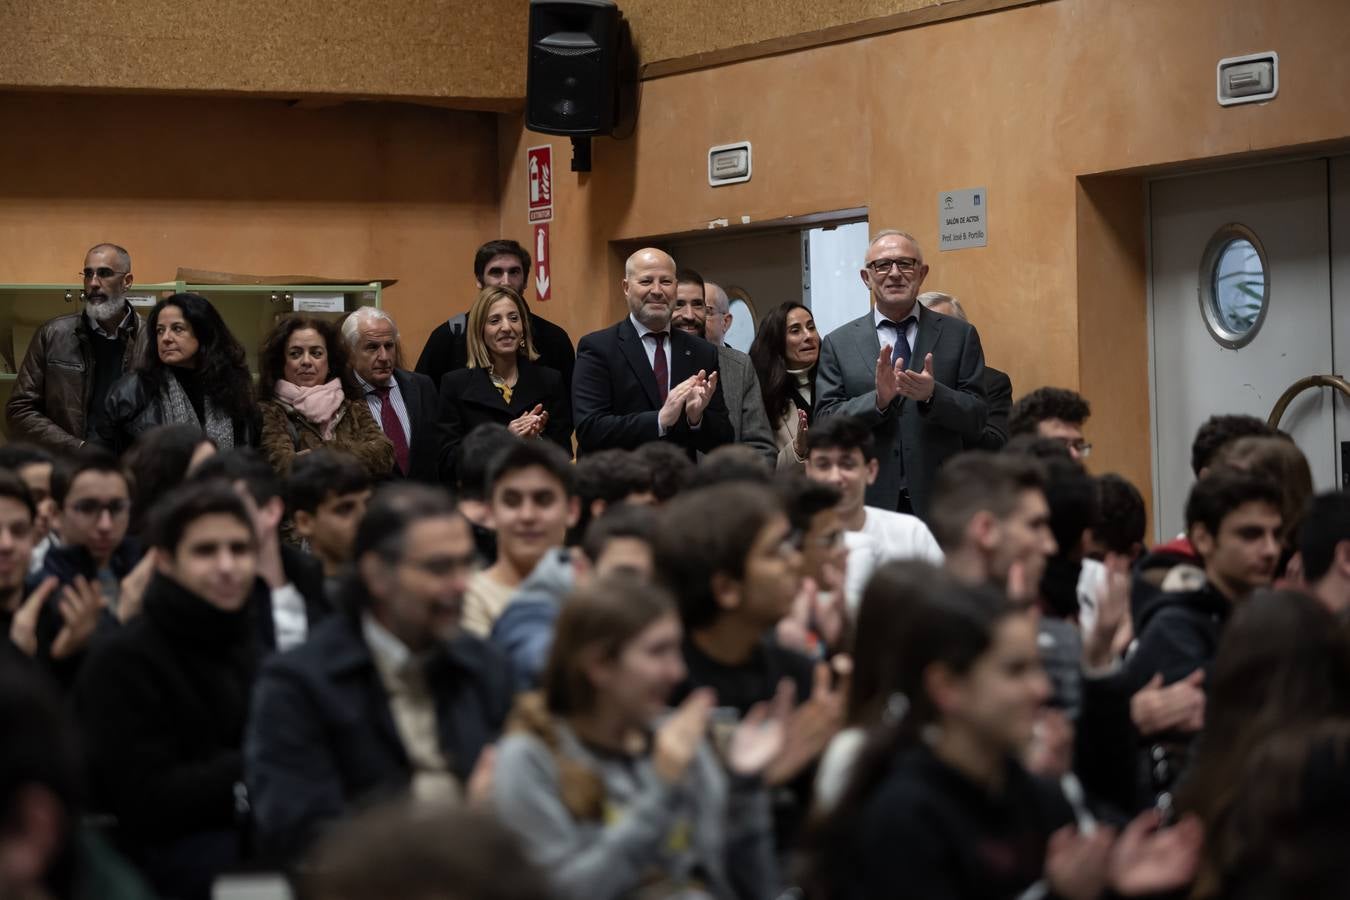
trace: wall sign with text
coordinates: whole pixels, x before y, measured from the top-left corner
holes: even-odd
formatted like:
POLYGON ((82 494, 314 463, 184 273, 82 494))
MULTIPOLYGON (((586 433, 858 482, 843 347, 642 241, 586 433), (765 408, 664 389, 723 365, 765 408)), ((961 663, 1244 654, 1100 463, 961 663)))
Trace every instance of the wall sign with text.
POLYGON ((944 251, 987 246, 987 214, 988 200, 987 191, 984 187, 940 192, 938 198, 939 250, 944 251))

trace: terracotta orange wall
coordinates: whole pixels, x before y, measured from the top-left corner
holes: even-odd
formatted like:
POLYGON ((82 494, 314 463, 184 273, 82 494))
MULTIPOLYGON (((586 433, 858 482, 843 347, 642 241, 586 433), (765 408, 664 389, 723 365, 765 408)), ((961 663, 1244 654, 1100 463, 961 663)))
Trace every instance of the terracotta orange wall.
POLYGON ((929 287, 960 295, 984 337, 988 358, 1011 373, 1017 394, 1048 383, 1090 389, 1096 412, 1088 432, 1098 445, 1092 467, 1127 472, 1147 490, 1149 458, 1142 203, 1127 194, 1142 185, 1137 176, 1098 196, 1115 209, 1080 218, 1080 177, 1343 139, 1350 136, 1350 62, 1340 39, 1350 28, 1350 6, 1336 0, 1135 0, 1057 0, 860 40, 645 82, 637 133, 628 141, 597 140, 594 172, 586 177, 566 172, 567 141, 524 133, 518 121, 502 123, 502 229, 526 240, 524 152, 533 143, 553 142, 557 159, 552 316, 578 336, 619 316, 618 262, 609 242, 702 229, 716 219, 759 221, 857 206, 869 207, 872 226, 911 229, 928 251, 929 287), (1270 104, 1223 109, 1214 100, 1217 59, 1268 48, 1281 53, 1281 96, 1270 104), (989 189, 989 247, 937 253, 936 198, 941 190, 979 186, 989 189), (755 142, 753 181, 715 190, 706 184, 706 148, 742 138, 755 142), (1079 276, 1093 271, 1124 276, 1105 286, 1079 276), (1109 307, 1123 303, 1130 328, 1117 328, 1109 307))
POLYGON ((471 257, 478 244, 494 236, 499 219, 495 116, 389 104, 355 104, 319 110, 298 110, 276 101, 113 97, 0 93, 0 120, 9 123, 0 158, 0 282, 73 282, 87 247, 103 239, 121 243, 132 252, 136 277, 145 283, 172 279, 178 266, 239 273, 399 278, 383 299, 402 327, 406 351, 416 356, 432 326, 465 306, 473 291, 471 257))

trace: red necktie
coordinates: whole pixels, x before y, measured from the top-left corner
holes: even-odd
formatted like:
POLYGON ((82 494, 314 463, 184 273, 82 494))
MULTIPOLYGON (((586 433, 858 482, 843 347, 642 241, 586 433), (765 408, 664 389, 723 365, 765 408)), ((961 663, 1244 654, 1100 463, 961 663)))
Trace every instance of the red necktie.
POLYGON ((381 407, 380 421, 382 430, 393 446, 396 463, 402 474, 407 475, 409 466, 409 449, 405 432, 389 397, 390 387, 374 387, 379 396, 381 407))
POLYGON ((668 396, 669 384, 668 364, 664 346, 666 333, 653 333, 656 343, 656 347, 653 365, 653 369, 658 389, 659 402, 663 405, 668 396))

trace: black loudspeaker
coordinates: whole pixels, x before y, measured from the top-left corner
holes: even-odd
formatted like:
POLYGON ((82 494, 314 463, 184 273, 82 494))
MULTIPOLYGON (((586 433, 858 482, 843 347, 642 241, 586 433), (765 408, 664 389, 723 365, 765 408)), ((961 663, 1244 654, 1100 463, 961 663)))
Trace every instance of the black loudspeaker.
POLYGON ((613 134, 618 117, 620 41, 620 11, 613 0, 530 0, 526 125, 535 132, 582 137, 613 134))

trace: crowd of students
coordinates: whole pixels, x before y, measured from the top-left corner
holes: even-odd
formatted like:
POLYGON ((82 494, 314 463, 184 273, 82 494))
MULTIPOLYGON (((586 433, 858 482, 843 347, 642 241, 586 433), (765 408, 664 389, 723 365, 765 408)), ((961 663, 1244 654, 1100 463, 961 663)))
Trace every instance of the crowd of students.
POLYGON ((1290 439, 1249 416, 1214 416, 1196 434, 1184 534, 1147 547, 1143 497, 1125 478, 1085 471, 1087 400, 1061 388, 1033 390, 938 469, 920 517, 867 502, 881 465, 875 429, 857 416, 815 414, 812 373, 821 344, 805 307, 786 303, 762 324, 754 351, 775 446, 734 443, 695 455, 665 439, 571 456, 566 372, 548 365, 529 337, 537 319, 510 287, 486 285, 464 319, 431 338, 453 442, 418 446, 419 387, 400 366, 393 320, 366 312, 344 324, 284 318, 263 346, 256 394, 241 349, 205 298, 169 296, 138 326, 106 311, 101 340, 146 328, 142 365, 100 387, 105 401, 77 439, 0 446, 0 896, 206 898, 220 881, 270 871, 311 897, 694 898, 1344 897, 1350 885, 1343 844, 1350 835, 1350 495, 1313 493, 1306 461, 1290 439))

